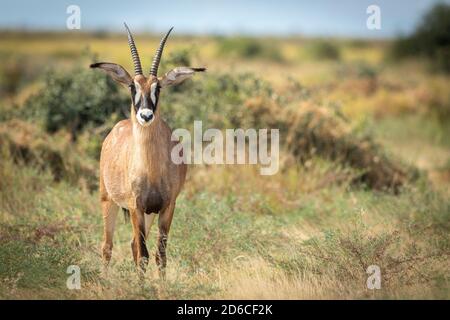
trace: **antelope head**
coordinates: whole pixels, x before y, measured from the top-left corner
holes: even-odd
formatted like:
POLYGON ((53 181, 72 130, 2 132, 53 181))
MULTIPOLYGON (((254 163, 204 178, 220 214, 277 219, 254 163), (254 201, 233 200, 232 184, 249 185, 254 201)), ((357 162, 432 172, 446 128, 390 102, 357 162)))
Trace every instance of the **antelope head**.
POLYGON ((143 75, 142 68, 138 52, 132 35, 127 25, 124 23, 127 32, 129 45, 134 66, 134 77, 131 77, 129 73, 120 65, 114 63, 104 62, 95 63, 90 65, 91 68, 99 68, 103 70, 108 74, 116 81, 126 86, 129 90, 132 103, 132 108, 131 117, 133 122, 137 121, 141 126, 146 127, 151 125, 155 118, 159 116, 158 108, 158 104, 160 89, 171 85, 178 84, 190 77, 196 72, 205 71, 205 68, 177 67, 166 73, 164 76, 158 77, 158 69, 165 44, 169 35, 173 28, 170 28, 163 38, 162 38, 153 60, 148 77, 143 75))

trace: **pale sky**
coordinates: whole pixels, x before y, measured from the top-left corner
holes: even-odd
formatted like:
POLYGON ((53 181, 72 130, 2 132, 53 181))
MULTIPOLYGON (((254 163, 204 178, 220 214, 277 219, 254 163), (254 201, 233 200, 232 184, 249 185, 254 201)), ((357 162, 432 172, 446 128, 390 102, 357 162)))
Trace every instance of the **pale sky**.
POLYGON ((67 0, 55 1, 47 0, 35 1, 15 0, 11 1, 0 0, 0 29, 59 30, 65 30, 67 17, 66 8, 70 5, 78 5, 81 10, 81 28, 86 31, 97 30, 123 31, 123 21, 127 22, 134 31, 161 32, 174 25, 178 33, 195 34, 216 34, 225 35, 241 33, 251 35, 286 35, 366 37, 384 38, 409 33, 419 21, 422 14, 434 4, 440 2, 450 3, 450 0, 317 0, 310 1, 288 0, 249 0, 245 1, 229 0, 204 0, 184 1, 180 0, 162 1, 136 0, 132 1, 122 0, 100 1, 78 0, 67 0), (372 4, 378 5, 381 10, 381 30, 367 30, 366 25, 367 14, 365 9, 372 4))

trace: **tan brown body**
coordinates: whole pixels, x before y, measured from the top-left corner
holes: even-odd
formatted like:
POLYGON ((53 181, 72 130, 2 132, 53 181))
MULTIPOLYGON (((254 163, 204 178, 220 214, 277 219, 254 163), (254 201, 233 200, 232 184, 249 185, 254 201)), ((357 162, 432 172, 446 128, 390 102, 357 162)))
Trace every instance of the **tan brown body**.
POLYGON ((129 210, 134 232, 132 244, 133 256, 136 263, 140 263, 143 268, 147 262, 148 254, 145 243, 149 233, 155 214, 160 214, 158 223, 159 231, 156 261, 159 267, 164 268, 166 264, 165 248, 177 197, 184 183, 187 169, 186 164, 174 164, 170 158, 171 149, 177 142, 171 141, 171 131, 167 124, 158 115, 150 127, 141 127, 137 122, 130 120, 123 120, 116 124, 103 143, 100 161, 100 192, 104 221, 104 235, 103 254, 106 264, 110 259, 113 245, 112 241, 115 223, 119 206, 129 210))
POLYGON ((161 118, 157 117, 151 127, 142 128, 139 124, 133 124, 131 120, 121 120, 112 130, 103 143, 100 162, 100 192, 102 201, 111 200, 119 206, 131 210, 138 210, 148 214, 153 213, 158 213, 176 199, 185 180, 186 164, 174 164, 170 158, 170 153, 176 142, 171 141, 171 130, 161 118))

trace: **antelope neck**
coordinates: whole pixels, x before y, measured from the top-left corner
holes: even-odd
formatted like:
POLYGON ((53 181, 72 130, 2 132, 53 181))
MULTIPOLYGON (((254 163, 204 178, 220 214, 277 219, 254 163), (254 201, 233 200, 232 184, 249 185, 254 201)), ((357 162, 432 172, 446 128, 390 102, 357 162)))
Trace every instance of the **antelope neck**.
POLYGON ((133 134, 133 147, 135 155, 138 159, 137 158, 138 162, 146 166, 153 163, 152 159, 158 159, 158 147, 160 143, 161 121, 159 115, 155 115, 155 118, 151 125, 147 127, 142 127, 134 118, 133 122, 133 126, 132 130, 133 134))

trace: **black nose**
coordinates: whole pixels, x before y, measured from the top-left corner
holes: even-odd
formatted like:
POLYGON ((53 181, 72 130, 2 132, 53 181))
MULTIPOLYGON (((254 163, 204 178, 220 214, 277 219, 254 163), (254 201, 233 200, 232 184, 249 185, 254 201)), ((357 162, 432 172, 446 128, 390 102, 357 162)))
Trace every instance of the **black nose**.
POLYGON ((153 118, 153 114, 148 114, 150 115, 141 115, 142 119, 147 122, 151 120, 153 118))

